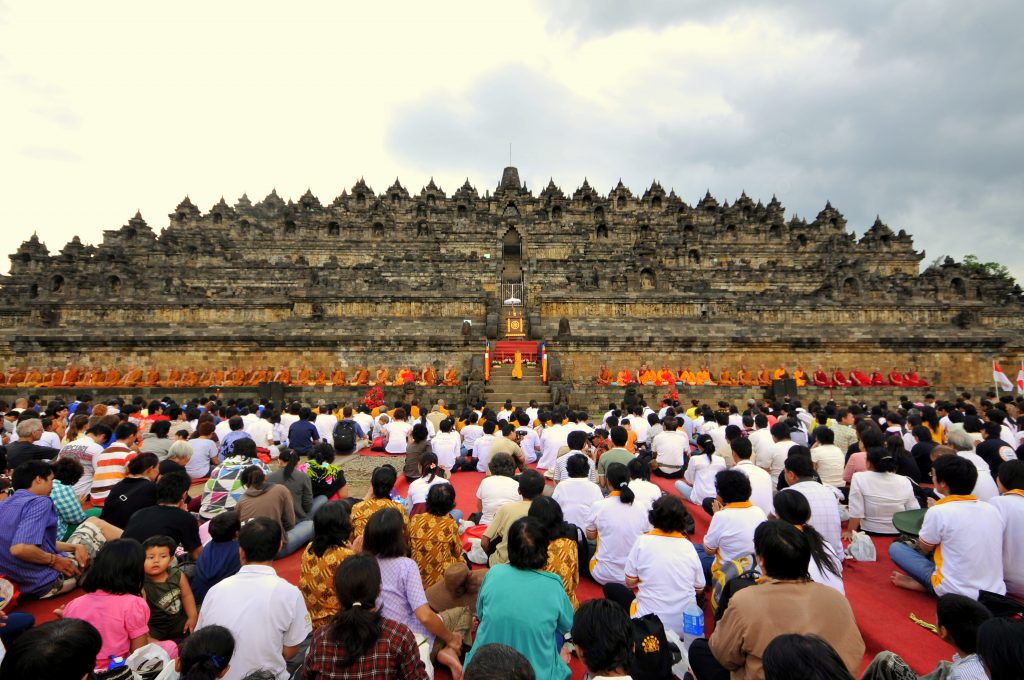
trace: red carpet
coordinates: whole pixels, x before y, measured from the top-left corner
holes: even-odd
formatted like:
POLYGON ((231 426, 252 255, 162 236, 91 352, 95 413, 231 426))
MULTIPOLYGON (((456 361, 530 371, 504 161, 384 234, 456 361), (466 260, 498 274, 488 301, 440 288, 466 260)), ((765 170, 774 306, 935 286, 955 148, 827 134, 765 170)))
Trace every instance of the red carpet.
MULTIPOLYGON (((895 568, 887 554, 890 539, 873 538, 878 552, 878 561, 873 563, 847 561, 844 566, 844 579, 847 596, 851 604, 866 645, 865 664, 880 651, 891 650, 898 654, 920 674, 932 671, 940 659, 949 659, 953 651, 935 635, 911 622, 908 614, 913 613, 927 621, 935 621, 935 599, 927 595, 901 589, 890 584, 889 575, 895 568)), ((475 490, 485 475, 474 472, 461 472, 453 475, 453 485, 456 489, 457 507, 467 516, 476 510, 475 490)), ((61 598, 43 601, 28 601, 15 609, 33 614, 40 623, 54 618, 51 611, 82 593, 78 591, 61 598)), ((274 563, 279 575, 293 583, 298 583, 300 553, 274 563)), ((688 503, 687 507, 696 520, 694 542, 699 543, 705 534, 710 519, 700 507, 688 503)), ((601 587, 589 579, 583 579, 577 592, 581 602, 603 596, 601 587)), ((678 495, 671 480, 653 478, 666 492, 678 495)), ((573 662, 573 679, 582 678, 584 669, 578 661, 573 662)), ((401 476, 395 490, 405 495, 407 484, 401 476)), ((713 620, 709 611, 706 616, 708 634, 713 628, 713 620)), ((438 680, 448 680, 448 673, 439 668, 437 675, 438 680)), ((381 456, 395 460, 396 467, 400 467, 401 456, 381 456)))

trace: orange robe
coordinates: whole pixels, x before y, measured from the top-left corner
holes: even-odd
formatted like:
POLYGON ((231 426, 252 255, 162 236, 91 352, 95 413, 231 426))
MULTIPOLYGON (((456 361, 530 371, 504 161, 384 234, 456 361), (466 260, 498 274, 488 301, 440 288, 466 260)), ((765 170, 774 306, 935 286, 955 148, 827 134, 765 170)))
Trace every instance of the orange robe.
POLYGON ((692 386, 696 384, 696 376, 688 369, 683 369, 679 374, 678 381, 688 385, 692 386))
POLYGON ((314 379, 314 384, 318 386, 323 386, 326 382, 326 375, 324 371, 318 369, 315 374, 314 379))
POLYGON ((332 373, 331 380, 332 385, 346 385, 346 377, 344 371, 341 369, 337 369, 332 373))
POLYGON ((134 369, 127 373, 121 382, 122 385, 133 387, 138 385, 143 376, 141 369, 134 369))
POLYGON ((446 371, 443 380, 443 385, 448 386, 454 386, 459 384, 459 381, 457 373, 454 368, 446 371))
POLYGON ((807 382, 807 377, 805 372, 799 369, 794 372, 794 378, 798 387, 806 386, 807 382))
POLYGON ((79 370, 74 367, 65 371, 62 380, 62 386, 73 386, 79 380, 80 374, 79 370))
POLYGON ((611 370, 603 366, 597 378, 597 384, 601 386, 607 386, 611 385, 613 377, 611 370))
POLYGON ((18 386, 24 381, 26 372, 16 369, 9 374, 8 379, 8 384, 14 386, 18 386))
POLYGON ((22 383, 22 386, 35 387, 42 381, 42 373, 38 371, 33 370, 26 373, 25 377, 22 383))
POLYGON ((215 369, 210 377, 212 385, 223 385, 225 378, 225 371, 221 369, 215 369))
POLYGON ((297 378, 297 383, 300 385, 307 385, 310 381, 310 370, 304 366, 299 372, 297 378))
POLYGON ((761 386, 767 386, 771 384, 771 375, 767 369, 764 369, 759 372, 758 379, 758 384, 761 386))
POLYGON ((369 373, 367 369, 359 369, 351 384, 358 386, 363 386, 368 385, 369 381, 369 373))
POLYGON ((434 386, 437 381, 437 375, 435 369, 431 366, 426 367, 422 373, 421 380, 422 384, 429 386, 434 386))
POLYGON ((629 384, 634 381, 629 371, 620 371, 617 378, 616 383, 619 386, 625 386, 629 384))
POLYGON ((745 369, 741 369, 738 373, 737 380, 738 384, 742 386, 750 386, 754 384, 754 378, 752 374, 745 369))
POLYGON ((273 382, 281 382, 287 385, 291 385, 291 375, 289 369, 280 369, 275 376, 273 382))
POLYGON ((98 384, 105 386, 115 386, 121 383, 121 374, 117 369, 112 367, 105 374, 103 382, 98 384))
POLYGON ((141 385, 144 386, 154 386, 158 384, 160 380, 160 375, 158 371, 152 369, 147 372, 145 380, 141 385))
POLYGON ((667 369, 662 369, 664 370, 660 371, 658 377, 661 383, 665 385, 674 385, 676 381, 675 375, 672 371, 667 369))
POLYGON ((180 370, 176 369, 171 369, 167 377, 167 379, 161 382, 160 385, 166 387, 173 387, 178 386, 181 379, 181 374, 180 370))
POLYGON ((707 370, 701 370, 696 376, 695 381, 697 385, 703 385, 707 384, 712 385, 716 385, 709 371, 707 370))
POLYGON ((389 371, 386 369, 379 369, 376 373, 375 379, 372 385, 379 386, 383 386, 388 384, 389 380, 389 371))
POLYGON ((653 371, 648 369, 642 373, 638 376, 638 381, 642 384, 646 384, 650 383, 653 384, 657 382, 657 375, 653 371))
POLYGON ((198 380, 198 378, 194 370, 190 368, 186 372, 184 376, 181 380, 181 386, 195 386, 198 380))
POLYGON ((413 383, 415 380, 415 376, 411 370, 405 369, 400 370, 394 383, 396 385, 400 385, 409 383, 413 383))
POLYGON ((775 371, 773 377, 776 380, 780 380, 785 379, 788 375, 787 371, 781 367, 775 371))
POLYGON ((727 369, 723 369, 719 376, 718 383, 719 385, 728 386, 733 386, 737 385, 737 381, 732 378, 731 372, 727 369))

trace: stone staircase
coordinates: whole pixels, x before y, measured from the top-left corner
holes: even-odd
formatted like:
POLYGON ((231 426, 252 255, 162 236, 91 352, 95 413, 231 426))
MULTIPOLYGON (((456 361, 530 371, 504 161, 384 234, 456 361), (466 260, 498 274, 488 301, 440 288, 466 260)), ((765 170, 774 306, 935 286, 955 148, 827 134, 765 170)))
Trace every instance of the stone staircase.
POLYGON ((551 395, 549 387, 543 384, 540 366, 528 366, 523 364, 523 380, 516 380, 511 377, 512 364, 505 364, 492 368, 489 382, 485 389, 485 394, 488 405, 496 411, 501 409, 505 401, 509 399, 517 406, 526 407, 530 400, 535 400, 542 406, 551 404, 551 395))

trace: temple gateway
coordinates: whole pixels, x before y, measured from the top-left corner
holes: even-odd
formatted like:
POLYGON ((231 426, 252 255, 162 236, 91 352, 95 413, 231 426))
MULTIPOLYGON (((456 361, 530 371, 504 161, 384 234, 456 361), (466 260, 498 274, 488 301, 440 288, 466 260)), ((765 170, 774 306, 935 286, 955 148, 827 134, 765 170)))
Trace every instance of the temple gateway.
MULTIPOLYGON (((460 386, 422 390, 421 398, 539 398, 595 407, 622 396, 622 388, 597 388, 594 380, 602 365, 635 370, 640 365, 758 371, 759 366, 833 370, 913 370, 942 392, 991 386, 991 361, 1001 358, 1014 378, 1024 324, 1024 297, 1013 279, 950 259, 919 271, 925 254, 915 250, 911 236, 877 220, 856 240, 842 214, 829 203, 810 221, 790 215, 774 196, 766 205, 743 194, 731 204, 708 195, 692 206, 656 182, 638 196, 620 182, 604 195, 586 181, 569 196, 552 181, 536 195, 525 187, 515 167, 507 167, 494 190, 481 193, 468 181, 450 195, 432 181, 413 195, 397 180, 381 194, 361 180, 325 205, 309 191, 294 202, 272 192, 256 204, 244 195, 232 206, 222 199, 204 213, 186 197, 157 234, 138 213, 94 247, 75 238, 53 254, 35 234, 12 255, 10 274, 0 279, 0 340, 7 367, 138 366, 165 374, 174 369, 283 367, 354 371, 357 367, 456 366, 460 386), (539 342, 547 359, 547 385, 540 365, 520 384, 504 383, 500 368, 485 375, 485 357, 498 362, 516 350, 540 361, 539 342)), ((299 393, 309 398, 332 389, 299 385, 299 393)), ((755 396, 758 388, 736 388, 734 397, 755 396)))

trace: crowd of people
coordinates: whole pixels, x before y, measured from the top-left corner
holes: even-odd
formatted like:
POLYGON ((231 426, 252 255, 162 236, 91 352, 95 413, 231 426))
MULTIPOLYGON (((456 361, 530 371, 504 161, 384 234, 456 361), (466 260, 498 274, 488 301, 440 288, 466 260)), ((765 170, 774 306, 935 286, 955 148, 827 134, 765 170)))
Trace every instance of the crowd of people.
MULTIPOLYGON (((183 678, 425 678, 443 667, 454 679, 502 677, 569 679, 573 656, 595 677, 668 677, 684 652, 694 678, 854 678, 863 666, 865 645, 844 588, 844 563, 865 540, 890 540, 891 586, 934 594, 938 634, 952 649, 937 671, 950 678, 1024 677, 1024 623, 1004 612, 1020 612, 1024 589, 1024 401, 962 395, 955 400, 866 404, 780 402, 613 404, 599 419, 578 410, 506 403, 497 411, 479 403, 454 414, 443 404, 394 403, 376 408, 197 399, 188 403, 90 400, 1 403, 6 493, 0 503, 0 575, 27 599, 68 596, 55 621, 38 625, 17 610, 2 620, 3 678, 124 678, 120 659, 146 650, 171 660, 183 678), (341 457, 371 447, 383 454, 363 498, 351 497, 341 457), (475 511, 466 516, 455 507, 459 474, 474 485, 475 511), (274 562, 301 551, 297 583, 280 577, 274 562), (717 621, 708 637, 686 623, 705 611, 717 621), (603 598, 580 601, 583 580, 599 585, 603 598), (710 517, 702 542, 692 540, 698 512, 710 517)), ((865 678, 916 678, 898 655, 883 651, 866 667, 865 678)))

